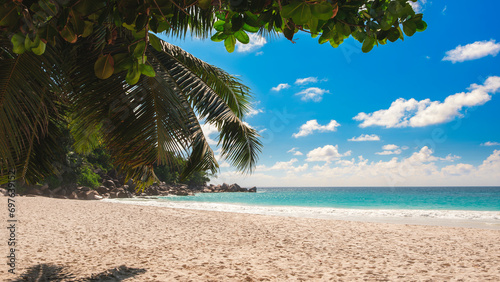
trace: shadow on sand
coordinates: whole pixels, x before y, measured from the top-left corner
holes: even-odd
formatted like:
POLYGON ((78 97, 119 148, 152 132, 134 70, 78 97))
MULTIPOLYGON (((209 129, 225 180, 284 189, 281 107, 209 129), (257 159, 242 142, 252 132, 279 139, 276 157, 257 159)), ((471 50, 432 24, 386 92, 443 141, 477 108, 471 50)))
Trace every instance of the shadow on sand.
POLYGON ((9 281, 15 282, 28 281, 38 282, 53 281, 68 281, 75 282, 98 281, 121 281, 146 272, 146 269, 134 268, 130 268, 123 265, 116 268, 109 269, 101 273, 91 275, 91 277, 85 278, 77 278, 72 274, 64 271, 63 267, 49 264, 40 264, 31 267, 23 274, 21 274, 18 278, 9 281))

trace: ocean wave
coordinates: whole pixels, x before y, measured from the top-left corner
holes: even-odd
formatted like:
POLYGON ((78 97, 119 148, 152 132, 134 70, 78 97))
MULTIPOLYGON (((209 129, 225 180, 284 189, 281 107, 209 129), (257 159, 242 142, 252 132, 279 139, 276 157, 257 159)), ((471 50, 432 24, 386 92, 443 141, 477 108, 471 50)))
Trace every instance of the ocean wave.
POLYGON ((500 229, 500 211, 478 211, 456 210, 419 210, 397 209, 358 209, 336 208, 312 207, 282 206, 261 206, 237 204, 202 202, 181 202, 158 198, 156 199, 132 198, 130 199, 106 199, 102 201, 117 203, 184 209, 226 212, 280 216, 313 218, 356 221, 371 222, 381 222, 390 223, 413 224, 484 228, 493 229, 500 229))

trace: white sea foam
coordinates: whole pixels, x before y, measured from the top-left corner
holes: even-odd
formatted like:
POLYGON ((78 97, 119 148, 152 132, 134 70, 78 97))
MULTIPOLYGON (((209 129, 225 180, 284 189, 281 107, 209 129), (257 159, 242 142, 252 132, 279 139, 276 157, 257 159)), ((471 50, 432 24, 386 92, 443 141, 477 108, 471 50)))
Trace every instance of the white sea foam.
POLYGON ((203 202, 186 202, 170 201, 167 199, 154 199, 132 198, 130 199, 106 199, 102 201, 117 203, 185 209, 215 211, 280 216, 299 217, 373 222, 446 226, 467 227, 493 229, 500 229, 500 211, 478 211, 456 210, 419 210, 397 209, 356 209, 312 207, 280 206, 258 206, 238 204, 203 202))

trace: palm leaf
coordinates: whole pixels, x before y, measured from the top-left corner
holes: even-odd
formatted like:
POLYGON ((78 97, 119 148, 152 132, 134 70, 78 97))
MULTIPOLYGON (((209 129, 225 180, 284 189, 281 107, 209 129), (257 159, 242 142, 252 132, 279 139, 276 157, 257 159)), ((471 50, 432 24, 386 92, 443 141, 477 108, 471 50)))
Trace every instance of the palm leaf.
POLYGON ((0 163, 1 173, 0 182, 6 182, 6 170, 16 168, 18 178, 30 183, 35 183, 45 175, 54 172, 54 151, 58 149, 55 139, 57 135, 57 125, 60 120, 59 112, 63 95, 60 87, 61 81, 61 75, 55 66, 60 63, 56 51, 49 47, 43 56, 39 56, 29 53, 18 55, 9 51, 11 43, 5 40, 0 42, 0 99, 0 163))
MULTIPOLYGON (((154 59, 160 63, 162 73, 168 73, 180 88, 183 94, 196 112, 209 123, 216 125, 220 132, 218 144, 222 144, 222 154, 240 170, 249 171, 254 167, 262 145, 258 139, 259 135, 256 131, 245 124, 241 119, 250 108, 248 88, 242 84, 238 79, 221 70, 198 59, 176 46, 163 42, 163 52, 157 52, 151 48, 150 53, 154 59)), ((208 146, 204 137, 202 138, 201 128, 199 124, 193 124, 193 134, 197 134, 205 145, 193 143, 192 157, 198 156, 189 160, 185 174, 198 168, 209 161, 204 154, 208 146)))
MULTIPOLYGON (((216 20, 214 14, 213 7, 204 10, 196 6, 192 6, 182 10, 174 6, 173 17, 168 20, 171 24, 170 29, 166 33, 167 35, 180 38, 185 38, 188 33, 192 36, 200 38, 206 38, 210 36, 213 29, 213 25, 216 20)), ((181 7, 185 5, 183 1, 179 1, 178 5, 181 7)))
MULTIPOLYGON (((73 107, 74 117, 73 133, 81 142, 82 136, 93 135, 95 131, 99 129, 104 144, 110 151, 115 163, 128 178, 138 179, 145 185, 155 180, 153 169, 153 165, 167 163, 175 156, 187 156, 191 142, 191 135, 190 124, 192 117, 189 112, 191 107, 178 93, 179 89, 169 76, 165 76, 159 72, 155 78, 143 77, 136 85, 131 86, 126 83, 124 73, 117 74, 106 80, 98 80, 93 73, 93 64, 99 52, 89 53, 83 46, 79 56, 74 59, 81 63, 81 67, 71 70, 71 82, 74 87, 74 92, 70 96, 73 107)), ((210 169, 216 169, 213 165, 210 169)))
MULTIPOLYGON (((117 44, 102 49, 102 33, 97 33, 75 44, 60 43, 58 51, 49 46, 43 56, 36 56, 30 53, 16 55, 9 52, 10 42, 2 42, 0 77, 0 136, 1 170, 17 167, 20 177, 35 182, 55 171, 54 150, 58 148, 56 138, 60 125, 64 103, 69 105, 71 131, 76 140, 75 148, 80 151, 87 151, 101 143, 109 149, 116 166, 124 173, 127 179, 132 178, 144 186, 156 180, 153 169, 155 165, 168 163, 179 157, 188 157, 188 162, 183 177, 196 170, 210 170, 216 173, 218 165, 213 153, 203 133, 198 117, 220 128, 219 142, 222 146, 222 155, 242 170, 250 170, 255 164, 261 145, 256 131, 245 124, 242 119, 249 109, 249 90, 239 80, 223 71, 196 58, 179 48, 163 42, 163 50, 159 52, 148 46, 147 55, 156 73, 155 77, 142 77, 136 85, 127 85, 124 72, 113 75, 110 79, 100 80, 94 75, 93 66, 100 53, 126 52, 126 37, 121 35, 124 45, 117 44)), ((200 16, 197 20, 201 27, 209 19, 200 16)), ((190 24, 197 23, 192 18, 190 24)))

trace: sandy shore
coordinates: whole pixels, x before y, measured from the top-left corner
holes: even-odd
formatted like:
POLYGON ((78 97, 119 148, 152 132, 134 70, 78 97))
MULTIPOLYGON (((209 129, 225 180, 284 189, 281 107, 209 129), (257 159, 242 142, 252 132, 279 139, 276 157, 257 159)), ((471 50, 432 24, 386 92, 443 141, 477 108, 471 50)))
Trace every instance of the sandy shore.
MULTIPOLYGON (((188 210, 87 201, 18 197, 16 236, 18 243, 16 254, 16 276, 8 273, 8 266, 3 262, 0 267, 0 277, 15 280, 23 274, 40 279, 34 281, 86 281, 95 278, 105 281, 192 281, 351 281, 355 280, 382 281, 388 280, 411 281, 500 281, 500 230, 494 230, 356 222, 188 210)), ((0 233, 2 244, 0 250, 4 261, 8 251, 6 241, 10 235, 5 227, 0 233)), ((1 219, 7 225, 7 198, 0 198, 1 219)))

